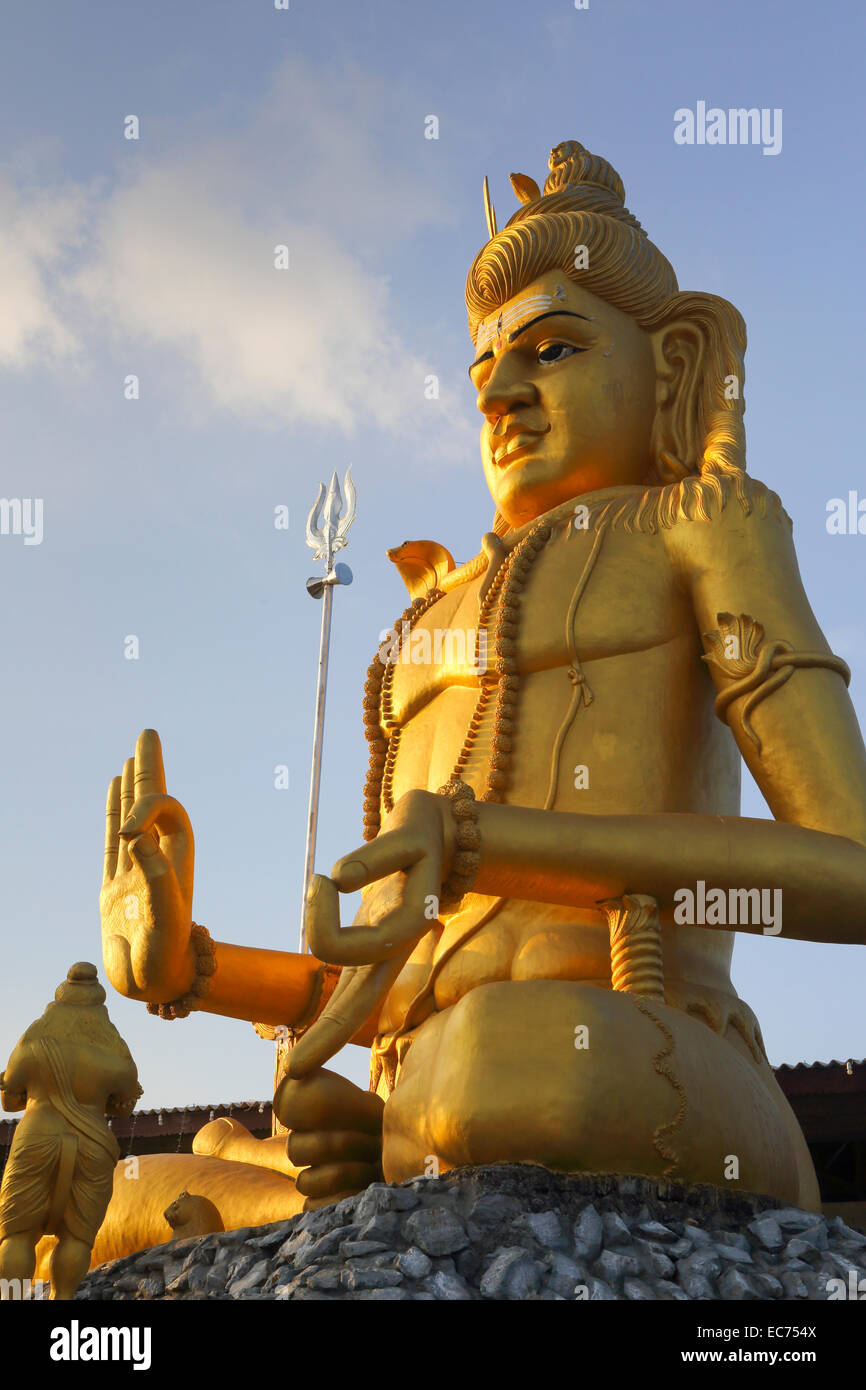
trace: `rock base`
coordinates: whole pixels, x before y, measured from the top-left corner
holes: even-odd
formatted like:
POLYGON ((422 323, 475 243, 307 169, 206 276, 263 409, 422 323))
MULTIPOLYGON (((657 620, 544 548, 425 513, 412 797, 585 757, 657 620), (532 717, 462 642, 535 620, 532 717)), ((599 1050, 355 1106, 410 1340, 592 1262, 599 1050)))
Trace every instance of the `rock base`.
POLYGON ((834 1218, 779 1206, 770 1199, 630 1177, 561 1174, 533 1165, 498 1165, 456 1170, 440 1178, 416 1179, 399 1186, 377 1184, 336 1204, 271 1225, 226 1232, 158 1246, 92 1270, 75 1296, 80 1300, 218 1299, 331 1300, 811 1300, 851 1297, 844 1292, 866 1277, 866 1236, 834 1218))

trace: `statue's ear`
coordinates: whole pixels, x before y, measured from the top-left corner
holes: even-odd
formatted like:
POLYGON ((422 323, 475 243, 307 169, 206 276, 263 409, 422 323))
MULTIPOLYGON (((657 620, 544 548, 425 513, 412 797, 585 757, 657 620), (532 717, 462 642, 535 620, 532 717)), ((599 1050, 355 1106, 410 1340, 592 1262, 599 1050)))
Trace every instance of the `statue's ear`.
POLYGON ((707 370, 707 343, 698 323, 678 317, 652 332, 651 337, 656 367, 656 413, 652 435, 652 452, 662 483, 677 482, 698 470, 705 449, 699 407, 699 386, 703 372, 707 370))

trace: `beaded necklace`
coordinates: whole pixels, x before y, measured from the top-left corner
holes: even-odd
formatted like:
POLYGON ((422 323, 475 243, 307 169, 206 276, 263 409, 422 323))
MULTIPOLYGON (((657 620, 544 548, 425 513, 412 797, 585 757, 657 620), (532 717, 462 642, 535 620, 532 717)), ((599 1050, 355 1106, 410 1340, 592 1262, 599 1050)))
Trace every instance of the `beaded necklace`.
MULTIPOLYGON (((551 535, 551 526, 542 521, 530 530, 503 560, 481 602, 474 646, 474 664, 479 673, 479 695, 449 781, 461 782, 489 706, 495 695, 492 743, 484 789, 478 800, 501 803, 508 787, 520 680, 516 660, 521 594, 535 562, 551 535), (495 661, 490 668, 482 658, 487 649, 487 628, 498 601, 494 643, 495 661)), ((394 668, 418 621, 444 594, 436 587, 404 610, 393 629, 400 633, 396 655, 384 662, 379 651, 367 671, 363 700, 365 733, 370 746, 370 759, 364 793, 364 840, 374 839, 380 830, 382 811, 387 815, 393 808, 393 780, 402 729, 395 716, 393 706, 394 668)))

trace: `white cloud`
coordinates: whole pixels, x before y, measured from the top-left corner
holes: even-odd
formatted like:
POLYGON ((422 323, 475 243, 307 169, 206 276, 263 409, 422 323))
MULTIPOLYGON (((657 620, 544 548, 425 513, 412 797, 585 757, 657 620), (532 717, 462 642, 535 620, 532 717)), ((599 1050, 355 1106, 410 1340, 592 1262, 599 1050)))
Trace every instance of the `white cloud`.
MULTIPOLYGON (((184 378, 193 410, 222 410, 260 424, 313 424, 351 432, 360 426, 419 432, 424 378, 434 367, 408 351, 395 325, 398 318, 387 280, 388 249, 444 219, 442 190, 415 169, 427 153, 419 129, 408 143, 405 130, 391 131, 380 87, 355 69, 316 71, 294 60, 284 66, 257 108, 229 130, 212 128, 217 117, 205 112, 188 124, 170 152, 150 157, 147 141, 165 151, 167 134, 142 123, 141 143, 123 151, 127 169, 115 185, 26 196, 3 184, 0 265, 12 285, 0 349, 8 364, 86 359, 86 346, 110 340, 157 349, 160 369, 184 378), (274 247, 289 247, 290 270, 274 269, 274 247)), ((475 435, 443 398, 437 415, 452 447, 464 448, 475 435)))
POLYGON ((387 295, 383 282, 365 270, 327 229, 297 219, 255 223, 238 212, 193 169, 182 165, 144 173, 132 187, 117 192, 99 217, 97 256, 76 278, 75 287, 93 314, 126 335, 172 349, 187 359, 213 403, 236 413, 277 421, 334 425, 347 430, 362 418, 391 429, 400 425, 400 400, 423 376, 420 364, 406 361, 389 326, 387 295), (274 269, 274 251, 279 243, 289 247, 290 269, 274 269))
POLYGON ((80 240, 87 196, 82 189, 59 189, 51 193, 19 191, 10 178, 0 173, 0 285, 2 289, 2 312, 0 316, 0 365, 22 366, 41 361, 56 362, 77 352, 78 340, 75 329, 57 305, 54 279, 68 250, 80 240))

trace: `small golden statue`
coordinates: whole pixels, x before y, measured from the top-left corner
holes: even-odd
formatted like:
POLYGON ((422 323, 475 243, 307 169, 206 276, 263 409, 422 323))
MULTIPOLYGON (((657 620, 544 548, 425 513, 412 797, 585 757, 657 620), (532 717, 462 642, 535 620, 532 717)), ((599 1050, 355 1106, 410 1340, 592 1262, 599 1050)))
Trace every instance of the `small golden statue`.
POLYGON ((294 1043, 274 1101, 308 1202, 326 1202, 383 1174, 389 1181, 468 1164, 529 1161, 568 1171, 631 1173, 748 1190, 818 1210, 819 1192, 805 1140, 769 1066, 757 1021, 729 979, 734 930, 829 943, 866 940, 866 752, 847 692, 847 666, 830 652, 802 588, 788 519, 776 494, 745 474, 743 318, 729 302, 709 294, 679 291, 674 271, 625 206, 622 181, 608 163, 572 140, 553 149, 544 190, 524 174, 511 178, 521 206, 501 231, 488 198, 488 239, 471 265, 466 288, 484 471, 497 511, 477 556, 461 566, 435 542, 408 542, 391 553, 412 599, 368 669, 363 706, 371 763, 364 803, 365 843, 313 881, 306 911, 312 957, 215 942, 192 922, 193 836, 187 812, 166 791, 159 738, 148 730, 109 793, 103 919, 105 967, 114 987, 169 1019, 202 1009, 288 1030, 294 1043), (321 1068, 348 1041, 373 1045, 373 1073, 368 1095, 321 1068), (741 755, 765 796, 775 821, 739 816, 741 755), (364 890, 355 925, 341 929, 338 894, 364 890))
POLYGON ((26 1110, 16 1128, 0 1191, 0 1299, 20 1297, 34 1276, 37 1244, 45 1234, 58 1237, 49 1265, 52 1299, 70 1300, 89 1267, 91 1250, 111 1197, 118 1146, 104 1116, 130 1115, 141 1093, 135 1065, 126 1045, 110 1021, 95 966, 84 962, 73 965, 42 1016, 25 1031, 0 1078, 0 1097, 4 1111, 26 1110))

